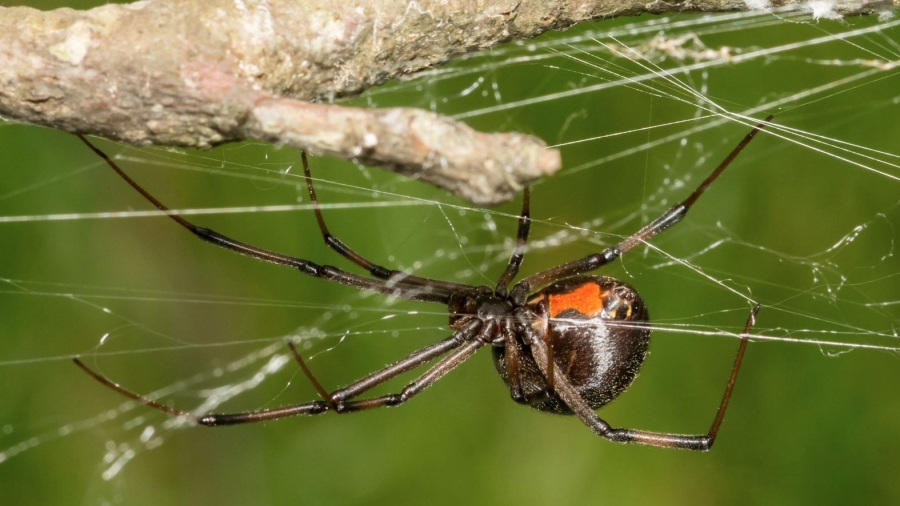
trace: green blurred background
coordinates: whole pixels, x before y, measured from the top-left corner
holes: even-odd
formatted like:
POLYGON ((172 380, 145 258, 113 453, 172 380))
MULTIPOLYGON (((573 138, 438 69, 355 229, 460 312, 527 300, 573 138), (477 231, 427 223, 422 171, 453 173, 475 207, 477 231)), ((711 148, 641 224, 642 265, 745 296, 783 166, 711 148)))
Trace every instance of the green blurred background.
MULTIPOLYGON (((737 343, 721 333, 739 331, 750 308, 746 295, 763 304, 756 333, 771 338, 752 343, 716 448, 704 454, 615 445, 591 435, 576 419, 539 414, 511 402, 485 351, 402 408, 345 416, 321 416, 214 430, 176 426, 164 415, 130 403, 86 377, 68 359, 76 353, 119 383, 146 394, 168 386, 166 402, 190 410, 222 388, 251 379, 273 356, 284 356, 283 336, 305 336, 310 364, 325 385, 336 387, 447 335, 445 309, 366 295, 205 246, 164 218, 48 220, 47 216, 150 208, 69 134, 25 125, 0 124, 0 217, 38 216, 38 220, 0 223, 0 479, 2 504, 576 504, 888 504, 900 501, 900 403, 896 329, 900 327, 898 169, 898 91, 896 27, 841 42, 813 43, 823 36, 878 26, 876 18, 813 22, 793 16, 741 15, 714 17, 641 17, 588 24, 463 59, 413 81, 391 83, 346 103, 376 106, 407 105, 458 116, 479 130, 529 132, 561 147, 565 170, 533 187, 532 248, 522 269, 525 274, 590 253, 633 231, 688 193, 749 129, 735 122, 691 133, 711 120, 647 129, 704 115, 697 102, 662 79, 598 89, 615 72, 634 78, 648 73, 610 50, 624 42, 670 70, 703 63, 652 50, 657 33, 696 51, 691 32, 712 50, 727 46, 736 64, 713 64, 676 77, 732 112, 776 113, 778 124, 826 138, 814 148, 765 134, 756 139, 681 225, 652 242, 658 249, 637 250, 602 272, 628 281, 642 292, 658 329, 642 374, 624 397, 599 412, 612 425, 682 433, 705 433, 721 396, 737 343), (741 62, 740 55, 793 43, 789 50, 741 62), (854 346, 827 346, 792 340, 820 340, 854 346)), ((312 159, 331 231, 377 262, 438 278, 490 284, 501 271, 512 245, 518 202, 490 210, 475 209, 433 188, 382 172, 332 160, 312 159)), ((132 175, 175 209, 303 204, 297 152, 262 144, 226 145, 208 152, 138 149, 99 141, 132 175)), ((250 243, 326 263, 347 265, 321 243, 311 211, 201 215, 193 220, 250 243)), ((247 410, 313 399, 316 395, 290 362, 271 377, 218 409, 247 410)))

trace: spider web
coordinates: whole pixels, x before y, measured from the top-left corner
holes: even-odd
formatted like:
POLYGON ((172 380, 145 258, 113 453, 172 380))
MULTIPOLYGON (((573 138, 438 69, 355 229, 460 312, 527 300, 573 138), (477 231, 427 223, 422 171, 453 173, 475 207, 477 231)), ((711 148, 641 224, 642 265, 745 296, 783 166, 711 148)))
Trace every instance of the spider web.
MULTIPOLYGON (((897 288, 900 169, 897 150, 898 52, 896 17, 819 21, 798 13, 739 13, 715 16, 641 18, 598 23, 477 54, 405 82, 390 83, 351 102, 376 107, 400 105, 423 107, 464 120, 483 131, 525 131, 562 150, 565 170, 533 187, 533 225, 523 275, 597 251, 632 233, 690 192, 760 118, 774 112, 776 122, 751 143, 682 223, 598 273, 631 282, 648 302, 654 326, 653 355, 633 390, 638 400, 616 402, 610 416, 640 418, 639 402, 652 402, 674 377, 693 392, 721 392, 736 338, 753 303, 763 304, 737 396, 769 396, 759 360, 776 369, 791 357, 793 372, 840 369, 844 383, 855 380, 842 366, 857 355, 870 371, 886 371, 899 350, 900 292, 897 288)), ((126 470, 150 451, 191 443, 212 455, 213 441, 261 440, 260 430, 294 438, 305 423, 309 435, 356 423, 351 417, 293 420, 216 435, 122 398, 82 376, 68 361, 74 354, 124 386, 192 412, 238 411, 289 404, 316 398, 282 343, 287 337, 298 343, 323 385, 338 386, 447 335, 445 308, 363 294, 215 250, 161 218, 68 135, 4 124, 7 165, 15 167, 0 190, 0 233, 15 247, 5 253, 0 289, 9 317, 4 323, 0 362, 0 484, 25 467, 45 465, 59 453, 96 456, 96 465, 80 471, 94 498, 121 502, 121 489, 136 486, 126 470)), ((376 262, 431 277, 492 286, 512 251, 519 203, 488 210, 471 207, 413 181, 336 161, 313 159, 314 177, 329 227, 350 246, 376 262)), ((297 153, 264 145, 228 146, 206 153, 106 145, 102 146, 154 194, 198 223, 253 244, 340 266, 347 265, 321 243, 304 191, 297 153)), ((459 388, 473 395, 464 402, 484 406, 505 394, 484 360, 475 360, 414 402, 409 414, 365 415, 372 424, 408 429, 459 388)), ((702 417, 685 415, 685 431, 701 430, 716 400, 696 401, 702 417)), ((146 473, 163 472, 164 464, 141 464, 146 473)), ((669 405, 668 420, 680 413, 669 405)), ((400 390, 403 379, 385 390, 400 390)), ((851 392, 868 388, 861 380, 851 392)))

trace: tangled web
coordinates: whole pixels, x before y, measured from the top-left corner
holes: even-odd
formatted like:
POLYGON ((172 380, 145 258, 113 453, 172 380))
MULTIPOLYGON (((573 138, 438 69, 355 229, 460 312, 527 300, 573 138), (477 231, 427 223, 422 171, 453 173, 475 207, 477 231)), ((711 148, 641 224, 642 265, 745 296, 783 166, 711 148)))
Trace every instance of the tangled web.
MULTIPOLYGON (((827 359, 850 353, 894 353, 899 350, 900 298, 896 244, 900 211, 896 116, 900 47, 892 34, 900 20, 874 18, 813 22, 806 14, 738 13, 728 15, 642 18, 600 23, 496 48, 372 91, 352 101, 372 107, 402 105, 427 108, 466 121, 482 131, 522 131, 538 135, 563 152, 564 170, 533 188, 533 227, 523 274, 595 252, 630 234, 690 191, 759 118, 775 113, 775 124, 752 143, 681 224, 601 272, 634 283, 649 303, 657 341, 687 340, 697 336, 734 340, 752 303, 763 304, 753 343, 814 347, 827 359)), ((0 467, 54 450, 77 436, 86 445, 104 444, 98 476, 111 481, 135 458, 165 444, 191 425, 117 396, 82 376, 67 360, 75 354, 127 387, 198 413, 282 405, 315 398, 282 342, 288 337, 298 343, 325 384, 340 385, 447 334, 445 308, 386 299, 309 279, 201 245, 153 211, 74 141, 60 134, 5 124, 0 136, 29 136, 15 151, 31 167, 26 175, 6 181, 0 196, 0 231, 17 250, 6 254, 0 277, 4 307, 15 308, 6 324, 0 358, 4 405, 0 410, 0 467), (65 157, 44 153, 50 143, 65 144, 65 157)), ((333 161, 313 159, 317 187, 330 228, 354 248, 384 264, 426 276, 491 285, 513 250, 517 204, 490 210, 470 207, 416 182, 333 161)), ((162 199, 195 221, 251 243, 343 267, 322 244, 306 199, 296 153, 263 145, 229 146, 207 153, 105 146, 121 164, 162 199)))

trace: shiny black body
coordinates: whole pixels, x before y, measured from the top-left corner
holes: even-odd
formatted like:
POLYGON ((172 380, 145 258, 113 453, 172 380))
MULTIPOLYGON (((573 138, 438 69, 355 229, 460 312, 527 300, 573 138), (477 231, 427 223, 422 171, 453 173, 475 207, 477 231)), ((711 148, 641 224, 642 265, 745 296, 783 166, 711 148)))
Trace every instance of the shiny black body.
MULTIPOLYGON (((535 332, 544 335, 555 364, 590 407, 596 409, 610 402, 623 392, 635 378, 647 353, 650 334, 649 316, 645 304, 637 292, 629 285, 609 277, 589 276, 575 276, 550 285, 532 296, 527 305, 535 332), (575 303, 563 308, 551 308, 551 300, 556 296, 569 293, 596 284, 601 300, 598 308, 581 308, 575 303)), ((548 385, 536 362, 529 356, 527 344, 521 339, 515 339, 519 360, 517 376, 510 377, 506 360, 506 346, 501 345, 493 347, 493 359, 498 372, 506 383, 514 400, 539 410, 561 414, 573 414, 572 410, 548 385)))

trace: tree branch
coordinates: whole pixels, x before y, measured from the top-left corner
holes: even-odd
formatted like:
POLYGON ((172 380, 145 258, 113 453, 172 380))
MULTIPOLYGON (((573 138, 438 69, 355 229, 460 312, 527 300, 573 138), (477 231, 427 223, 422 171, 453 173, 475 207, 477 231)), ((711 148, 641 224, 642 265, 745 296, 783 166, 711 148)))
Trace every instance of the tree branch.
MULTIPOLYGON (((581 21, 642 13, 746 10, 748 4, 737 0, 497 0, 493 1, 401 0, 205 0, 149 0, 126 5, 108 5, 83 12, 66 9, 44 12, 22 7, 0 9, 0 114, 15 119, 81 133, 99 135, 132 143, 205 147, 254 137, 407 173, 447 189, 476 204, 489 205, 509 199, 525 184, 560 168, 559 154, 534 137, 518 134, 484 134, 436 114, 408 108, 366 109, 309 103, 357 94, 374 85, 444 62, 455 55, 486 48, 503 41, 533 37, 548 30, 565 28, 581 21)), ((818 8, 821 16, 864 14, 895 9, 899 0, 839 1, 818 8)), ((809 4, 778 0, 767 7, 789 6, 814 12, 809 4)))

